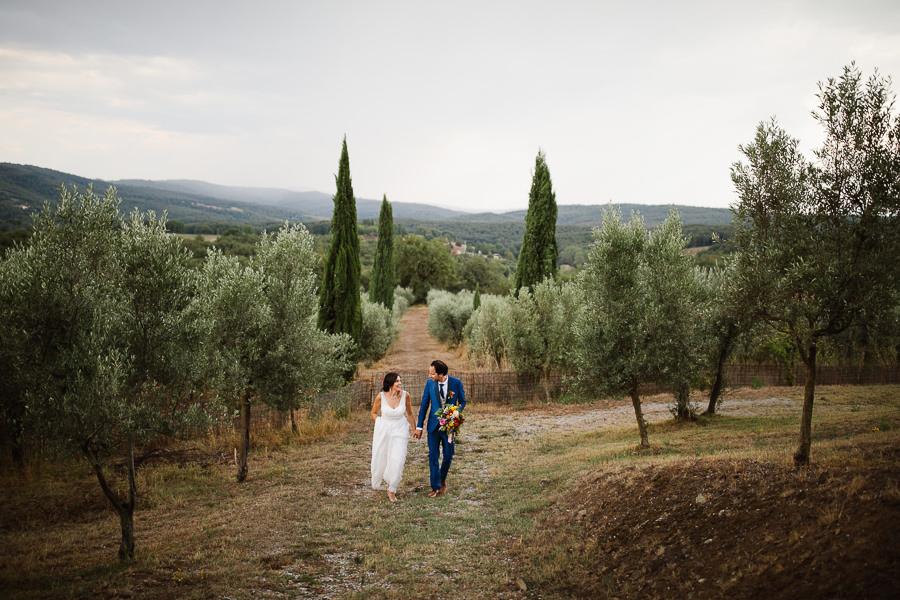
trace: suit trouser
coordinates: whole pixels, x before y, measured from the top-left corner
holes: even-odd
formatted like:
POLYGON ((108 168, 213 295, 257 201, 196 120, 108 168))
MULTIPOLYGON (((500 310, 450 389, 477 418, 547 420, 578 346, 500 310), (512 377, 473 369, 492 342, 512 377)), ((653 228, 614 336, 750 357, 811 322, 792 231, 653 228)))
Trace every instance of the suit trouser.
POLYGON ((430 483, 432 490, 438 490, 446 479, 454 455, 455 445, 449 442, 447 434, 436 428, 428 433, 429 462, 430 472, 430 483), (443 460, 441 460, 441 451, 443 451, 443 460))

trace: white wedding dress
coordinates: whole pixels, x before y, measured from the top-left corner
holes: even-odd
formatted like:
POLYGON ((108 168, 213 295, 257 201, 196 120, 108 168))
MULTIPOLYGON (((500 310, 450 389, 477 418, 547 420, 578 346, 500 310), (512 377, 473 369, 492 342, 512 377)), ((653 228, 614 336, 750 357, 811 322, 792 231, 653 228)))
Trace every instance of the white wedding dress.
POLYGON ((380 394, 381 400, 381 415, 375 421, 373 434, 371 467, 372 489, 382 489, 382 481, 387 482, 389 491, 395 493, 401 480, 406 460, 410 426, 406 416, 406 392, 404 390, 397 408, 391 408, 383 392, 380 394))

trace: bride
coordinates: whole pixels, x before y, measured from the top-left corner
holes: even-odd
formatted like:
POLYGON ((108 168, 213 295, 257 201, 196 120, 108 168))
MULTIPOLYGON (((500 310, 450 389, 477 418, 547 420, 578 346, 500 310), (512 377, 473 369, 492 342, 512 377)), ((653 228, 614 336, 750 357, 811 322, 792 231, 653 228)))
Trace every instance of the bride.
POLYGON ((371 414, 374 424, 371 465, 372 489, 382 489, 382 479, 388 483, 387 495, 392 502, 397 500, 395 494, 402 476, 406 460, 410 427, 416 428, 409 394, 402 389, 401 377, 396 372, 389 372, 384 378, 382 392, 377 395, 372 405, 371 414))

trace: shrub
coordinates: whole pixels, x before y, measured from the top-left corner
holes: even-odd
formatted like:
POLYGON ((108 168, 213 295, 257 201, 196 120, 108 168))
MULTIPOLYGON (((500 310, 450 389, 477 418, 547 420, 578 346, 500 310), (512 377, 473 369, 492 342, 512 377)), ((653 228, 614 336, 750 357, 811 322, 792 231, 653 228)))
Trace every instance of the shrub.
MULTIPOLYGON (((393 312, 376 302, 371 302, 365 295, 362 299, 362 329, 360 349, 360 359, 365 361, 372 362, 376 361, 385 355, 395 337, 396 330, 393 312)), ((395 298, 395 308, 397 302, 395 298)))
POLYGON ((503 331, 503 316, 509 309, 509 297, 505 296, 485 295, 481 297, 481 306, 473 312, 466 326, 464 336, 467 342, 469 356, 488 367, 501 368, 506 354, 506 347, 503 331))
POLYGON ((456 294, 441 290, 431 290, 427 297, 427 304, 429 308, 429 318, 428 331, 436 339, 453 347, 458 346, 463 340, 465 327, 473 311, 473 293, 468 291, 462 291, 456 294))
POLYGON ((410 288, 397 286, 394 293, 395 301, 400 296, 405 302, 407 307, 412 306, 415 300, 415 296, 413 292, 410 288))
POLYGON ((399 286, 395 288, 392 314, 395 326, 408 309, 412 302, 413 296, 412 292, 406 288, 400 288, 399 286))

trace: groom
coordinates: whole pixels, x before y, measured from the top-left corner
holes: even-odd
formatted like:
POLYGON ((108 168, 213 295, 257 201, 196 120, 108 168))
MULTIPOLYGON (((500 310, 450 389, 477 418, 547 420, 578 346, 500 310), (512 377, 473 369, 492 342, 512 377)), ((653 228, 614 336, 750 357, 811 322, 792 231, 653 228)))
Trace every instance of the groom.
POLYGON ((416 440, 421 438, 426 415, 427 414, 427 437, 429 452, 430 480, 432 492, 427 495, 432 498, 446 492, 446 479, 454 454, 454 444, 449 442, 447 433, 440 430, 436 412, 447 404, 457 404, 461 410, 465 408, 466 401, 462 383, 458 378, 448 377, 448 367, 442 360, 434 360, 429 367, 429 380, 425 386, 418 418, 417 428, 414 436, 416 440), (443 462, 440 461, 440 454, 443 449, 443 462))

